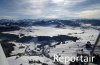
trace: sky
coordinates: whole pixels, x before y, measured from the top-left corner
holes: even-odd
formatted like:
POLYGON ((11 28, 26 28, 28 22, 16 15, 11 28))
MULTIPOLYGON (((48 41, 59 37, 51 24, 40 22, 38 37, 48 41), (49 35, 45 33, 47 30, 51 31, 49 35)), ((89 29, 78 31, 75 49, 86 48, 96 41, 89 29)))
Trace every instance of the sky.
POLYGON ((4 18, 9 19, 71 19, 80 18, 95 19, 100 19, 100 0, 0 0, 0 19, 4 18))

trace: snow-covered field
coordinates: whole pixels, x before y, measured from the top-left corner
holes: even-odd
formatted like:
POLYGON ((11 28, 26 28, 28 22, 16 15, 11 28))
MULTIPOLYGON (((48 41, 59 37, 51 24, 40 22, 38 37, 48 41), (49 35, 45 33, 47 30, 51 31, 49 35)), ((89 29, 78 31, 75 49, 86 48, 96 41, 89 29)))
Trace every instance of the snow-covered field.
MULTIPOLYGON (((28 36, 30 35, 31 36, 50 36, 63 35, 68 35, 70 33, 82 33, 82 30, 78 29, 78 28, 74 30, 74 28, 67 27, 65 28, 59 28, 49 27, 37 26, 34 26, 30 27, 22 28, 21 30, 15 31, 11 31, 10 34, 17 34, 17 35, 21 33, 22 33, 28 36), (30 31, 31 31, 31 32, 30 33, 30 31)), ((3 32, 6 33, 10 33, 8 32, 3 32)))
MULTIPOLYGON (((49 51, 48 55, 51 57, 55 54, 59 54, 61 56, 76 56, 77 52, 79 52, 79 50, 83 49, 84 53, 85 53, 89 54, 90 52, 90 50, 87 50, 85 47, 85 43, 86 45, 87 41, 90 41, 92 45, 93 44, 94 44, 97 37, 99 33, 99 30, 96 30, 92 28, 88 28, 86 29, 78 27, 73 28, 73 27, 58 28, 50 27, 34 26, 30 27, 25 27, 27 28, 22 27, 21 30, 6 32, 2 32, 4 33, 17 34, 15 35, 24 34, 26 36, 51 36, 64 35, 74 36, 80 38, 80 39, 75 42, 71 41, 66 41, 65 44, 62 44, 62 43, 58 45, 57 45, 54 47, 50 47, 47 45, 44 47, 44 51, 47 52, 49 51)), ((29 55, 25 52, 31 53, 31 49, 32 50, 36 51, 36 53, 41 54, 41 53, 43 50, 39 49, 39 50, 38 52, 37 44, 35 44, 32 42, 29 43, 31 44, 27 44, 12 42, 13 43, 17 46, 13 47, 15 48, 14 52, 13 50, 11 54, 16 56, 9 57, 7 58, 10 65, 43 65, 43 63, 45 63, 49 65, 56 65, 52 59, 47 57, 44 55, 29 55), (19 54, 18 53, 24 54, 19 57, 15 54, 19 54), (35 62, 30 63, 30 62, 28 61, 38 61, 41 63, 35 62), (24 46, 24 48, 19 48, 20 46, 24 46)), ((52 45, 55 45, 56 43, 57 42, 53 42, 52 45)), ((70 63, 68 62, 66 65, 67 65, 70 63)))

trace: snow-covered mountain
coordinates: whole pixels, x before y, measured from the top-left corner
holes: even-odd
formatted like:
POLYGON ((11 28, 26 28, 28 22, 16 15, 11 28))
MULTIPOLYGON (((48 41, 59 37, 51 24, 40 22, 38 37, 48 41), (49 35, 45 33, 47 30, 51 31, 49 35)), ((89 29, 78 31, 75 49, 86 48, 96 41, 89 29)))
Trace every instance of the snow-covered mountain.
POLYGON ((78 19, 66 20, 62 20, 56 19, 52 20, 51 18, 51 20, 47 19, 40 19, 42 20, 36 19, 30 19, 16 20, 2 19, 0 21, 0 25, 12 26, 16 25, 17 26, 46 26, 55 25, 57 27, 61 27, 62 25, 62 27, 67 25, 68 26, 73 26, 77 27, 82 25, 80 24, 90 24, 94 26, 100 26, 100 20, 98 19, 78 19))
POLYGON ((98 20, 92 20, 93 22, 91 22, 89 23, 90 20, 89 19, 86 23, 85 20, 33 20, 29 19, 19 20, 8 20, 4 19, 6 20, 0 20, 0 27, 2 31, 0 31, 0 38, 1 44, 7 57, 7 59, 9 63, 9 65, 68 65, 71 63, 69 62, 68 62, 65 64, 61 62, 56 61, 55 63, 53 60, 54 53, 55 54, 61 56, 59 57, 70 56, 74 56, 76 57, 78 53, 82 53, 90 55, 89 54, 93 47, 97 37, 100 31, 100 26, 95 24, 96 25, 92 24, 95 21, 100 21, 98 20), (6 22, 3 22, 4 21, 6 22), (83 21, 85 22, 82 22, 83 21), (89 25, 90 24, 92 25, 89 25))

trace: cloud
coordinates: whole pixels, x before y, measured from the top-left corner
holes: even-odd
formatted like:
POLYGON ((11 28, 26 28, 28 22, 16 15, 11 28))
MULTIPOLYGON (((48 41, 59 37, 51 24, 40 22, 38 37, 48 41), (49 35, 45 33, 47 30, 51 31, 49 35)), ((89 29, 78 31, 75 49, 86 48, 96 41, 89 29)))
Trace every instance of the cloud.
POLYGON ((85 17, 90 18, 100 18, 98 15, 96 15, 97 13, 98 13, 100 13, 96 11, 96 12, 93 10, 97 10, 100 9, 98 0, 9 0, 11 1, 5 0, 1 0, 0 5, 0 10, 1 8, 0 14, 1 14, 0 16, 12 16, 18 18, 29 18, 27 17, 32 18, 62 18, 60 19, 67 18, 75 18, 77 17, 82 18, 80 17, 85 18, 83 17, 87 18, 85 17), (96 14, 92 14, 95 12, 96 14), (93 11, 91 11, 92 9, 93 11))
POLYGON ((12 16, 0 16, 0 19, 16 19, 16 17, 12 16))
POLYGON ((94 18, 99 19, 100 17, 100 9, 98 10, 86 10, 81 12, 77 14, 78 17, 83 18, 94 18))
POLYGON ((64 0, 52 0, 53 3, 60 3, 64 2, 64 0))
POLYGON ((46 18, 60 18, 67 17, 65 18, 69 17, 73 17, 71 16, 74 15, 74 12, 72 15, 72 12, 68 11, 69 10, 65 8, 69 7, 74 6, 74 5, 84 1, 86 0, 47 0, 49 1, 45 0, 28 0, 30 1, 25 0, 23 3, 25 4, 23 5, 30 4, 29 6, 24 9, 27 9, 25 12, 23 8, 24 13, 22 14, 31 15, 32 16, 33 14, 33 17, 41 17, 39 16, 46 18))
POLYGON ((100 9, 99 5, 100 7, 100 0, 84 0, 84 1, 74 5, 73 7, 69 8, 70 10, 77 11, 87 10, 91 9, 95 9, 95 7, 99 7, 99 9, 100 9))

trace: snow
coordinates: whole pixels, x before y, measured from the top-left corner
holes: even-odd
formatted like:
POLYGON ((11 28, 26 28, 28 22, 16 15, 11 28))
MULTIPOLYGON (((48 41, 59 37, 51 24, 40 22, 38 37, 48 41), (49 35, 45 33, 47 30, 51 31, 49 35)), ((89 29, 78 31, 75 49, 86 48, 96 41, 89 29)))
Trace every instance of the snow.
MULTIPOLYGON (((36 60, 34 61, 39 61, 39 60, 44 63, 48 63, 49 65, 53 65, 51 60, 45 57, 33 56, 22 56, 22 57, 15 60, 16 57, 14 56, 9 58, 8 59, 8 60, 10 64, 11 65, 21 65, 19 64, 27 65, 31 65, 27 62, 30 60, 34 60, 32 61, 36 60)), ((38 65, 37 63, 36 65, 38 65)))
POLYGON ((0 45, 0 65, 9 65, 5 55, 1 46, 1 43, 0 45))
MULTIPOLYGON (((33 26, 29 28, 28 27, 24 28, 23 28, 20 30, 7 32, 3 32, 3 33, 7 33, 19 35, 21 33, 25 34, 25 36, 52 36, 50 37, 60 35, 65 35, 74 36, 80 38, 80 39, 75 42, 71 41, 66 41, 65 44, 56 45, 54 48, 49 48, 50 51, 49 54, 51 58, 54 54, 58 54, 62 56, 76 56, 78 51, 82 49, 84 50, 84 53, 88 53, 89 55, 89 50, 85 49, 84 46, 87 42, 88 41, 90 41, 92 45, 93 44, 94 44, 99 32, 100 31, 92 28, 83 29, 79 27, 74 28, 72 27, 59 28, 49 27, 37 26, 33 26), (65 52, 62 52, 63 51, 65 52)), ((29 65, 28 61, 31 60, 39 61, 37 60, 39 60, 43 63, 47 63, 49 65, 55 65, 51 59, 44 56, 32 56, 24 55, 22 56, 17 59, 16 58, 15 60, 16 56, 8 57, 9 64, 12 65, 19 65, 21 64, 25 65, 29 65)), ((13 51, 12 52, 13 55, 19 53, 24 53, 27 46, 29 45, 29 49, 31 50, 35 50, 35 49, 37 45, 31 42, 30 44, 25 44, 13 42, 13 43, 17 45, 14 47, 16 49, 13 51), (25 48, 19 49, 20 46, 25 46, 25 48)), ((55 45, 56 43, 57 42, 53 42, 52 45, 55 45)), ((36 63, 35 65, 42 65, 37 63, 36 63)), ((67 65, 70 63, 68 62, 66 65, 67 65)), ((46 46, 47 48, 49 47, 47 46, 46 46)))
MULTIPOLYGON (((23 27, 21 30, 15 31, 11 31, 10 34, 17 34, 22 33, 28 36, 49 36, 53 37, 51 36, 62 35, 68 35, 70 33, 81 33, 83 32, 79 29, 80 30, 74 29, 76 30, 70 29, 69 30, 67 26, 66 29, 60 28, 49 27, 37 26, 39 27, 35 26, 32 26, 31 28, 28 27, 23 29, 23 27), (31 31, 30 33, 29 28, 31 31)), ((2 32, 5 33, 10 33, 8 32, 2 32)))

